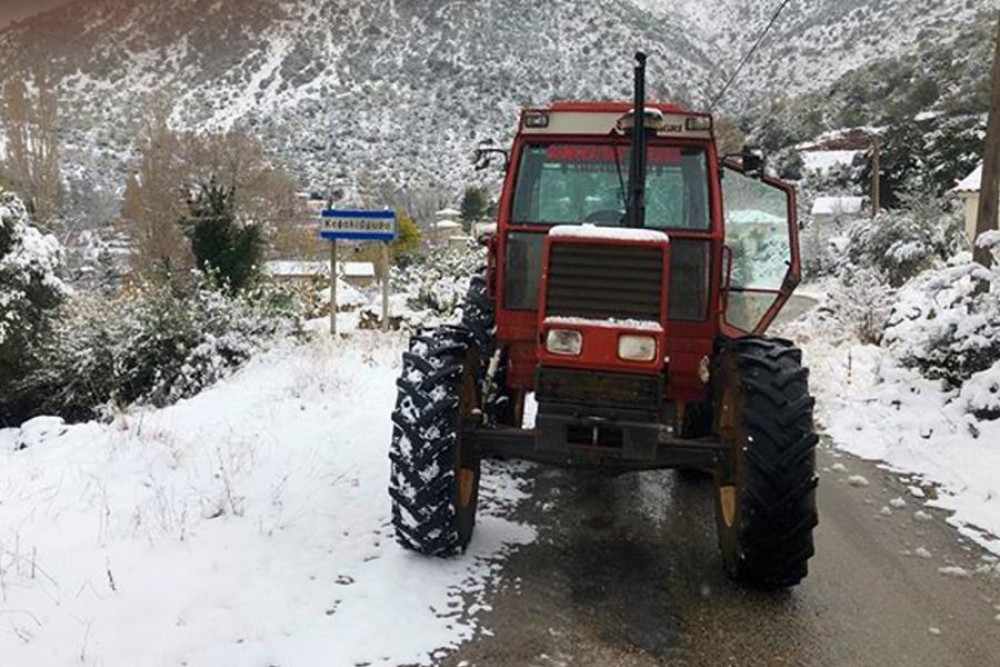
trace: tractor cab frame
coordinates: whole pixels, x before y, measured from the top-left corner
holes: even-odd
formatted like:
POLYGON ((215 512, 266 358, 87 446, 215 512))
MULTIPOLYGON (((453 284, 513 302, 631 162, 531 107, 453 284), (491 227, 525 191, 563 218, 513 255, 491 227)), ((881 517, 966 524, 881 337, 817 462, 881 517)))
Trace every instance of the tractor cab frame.
POLYGON ((763 333, 790 297, 800 275, 794 188, 770 177, 746 175, 740 160, 720 160, 716 150, 711 116, 664 104, 652 104, 656 128, 647 128, 645 224, 640 228, 626 227, 630 137, 622 129, 631 126, 633 106, 627 103, 577 103, 522 111, 499 203, 497 233, 489 240, 487 295, 495 307, 496 342, 503 349, 504 377, 518 415, 526 392, 535 392, 539 408, 535 431, 505 428, 480 431, 474 436, 485 453, 563 464, 590 462, 627 469, 705 465, 717 458, 716 445, 683 436, 704 431, 704 404, 711 399, 710 366, 718 339, 763 333))

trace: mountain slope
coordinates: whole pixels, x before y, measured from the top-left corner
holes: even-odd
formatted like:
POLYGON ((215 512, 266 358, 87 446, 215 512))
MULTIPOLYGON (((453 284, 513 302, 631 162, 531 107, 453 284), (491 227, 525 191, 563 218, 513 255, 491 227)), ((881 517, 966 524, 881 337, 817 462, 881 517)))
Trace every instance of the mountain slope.
MULTIPOLYGON (((62 98, 66 160, 81 179, 93 175, 120 189, 131 143, 154 93, 171 106, 177 126, 206 130, 248 128, 297 171, 305 187, 320 188, 337 181, 355 190, 360 182, 381 182, 396 188, 443 187, 451 192, 473 177, 468 158, 473 145, 485 136, 508 140, 519 107, 570 98, 628 98, 633 50, 650 51, 650 97, 691 99, 699 106, 712 96, 766 23, 774 6, 749 0, 718 0, 710 5, 696 0, 551 0, 543 4, 514 1, 377 0, 79 0, 71 5, 0 31, 0 74, 11 77, 38 62, 46 62, 62 98)), ((929 41, 948 43, 989 0, 793 0, 722 105, 731 111, 751 113, 764 102, 827 86, 848 71, 874 61, 917 51, 929 41)))
MULTIPOLYGON (((729 100, 729 109, 759 103, 762 98, 785 97, 826 87, 849 72, 886 58, 918 54, 930 45, 948 44, 963 33, 982 11, 996 7, 992 0, 790 0, 745 68, 729 100)), ((718 55, 719 65, 728 75, 757 39, 782 1, 724 0, 635 0, 658 16, 683 14, 704 33, 706 44, 718 55)))
POLYGON ((250 127, 280 155, 290 160, 314 182, 326 182, 333 167, 355 177, 362 172, 390 172, 404 183, 411 178, 454 184, 467 176, 469 148, 481 137, 508 134, 519 106, 565 98, 620 97, 629 94, 630 53, 639 46, 651 50, 654 95, 694 95, 711 63, 677 20, 657 19, 632 6, 593 0, 526 5, 512 0, 493 0, 471 4, 430 0, 401 3, 351 3, 327 0, 300 0, 296 2, 175 0, 155 3, 114 0, 83 0, 62 14, 48 14, 3 34, 0 68, 10 73, 15 65, 11 54, 21 53, 20 62, 47 59, 61 90, 71 142, 82 145, 124 146, 134 136, 147 97, 157 90, 173 105, 175 122, 184 127, 211 130, 250 127))

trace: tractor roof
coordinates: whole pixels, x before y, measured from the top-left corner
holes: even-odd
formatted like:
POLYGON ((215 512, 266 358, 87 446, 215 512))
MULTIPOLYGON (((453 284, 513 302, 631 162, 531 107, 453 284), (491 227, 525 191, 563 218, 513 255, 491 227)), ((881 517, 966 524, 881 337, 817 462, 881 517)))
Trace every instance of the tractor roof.
MULTIPOLYGON (((555 102, 550 107, 526 109, 522 111, 519 132, 525 135, 596 135, 623 134, 621 121, 632 112, 633 104, 626 102, 555 102)), ((657 136, 705 140, 713 139, 711 114, 688 111, 677 105, 661 103, 647 103, 647 114, 654 112, 658 118, 657 136)))
MULTIPOLYGON (((549 107, 549 111, 556 112, 614 113, 623 114, 631 110, 633 106, 631 102, 609 101, 559 101, 554 103, 549 107)), ((646 107, 657 109, 664 113, 689 113, 678 105, 665 103, 646 102, 646 107)))

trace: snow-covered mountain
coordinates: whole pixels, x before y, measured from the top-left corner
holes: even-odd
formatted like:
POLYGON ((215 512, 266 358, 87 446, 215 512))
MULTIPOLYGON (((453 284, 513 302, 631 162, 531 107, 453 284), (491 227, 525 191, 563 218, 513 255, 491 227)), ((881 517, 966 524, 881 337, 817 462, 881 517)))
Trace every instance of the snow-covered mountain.
MULTIPOLYGON (((701 106, 714 94, 772 14, 773 4, 748 0, 549 0, 544 3, 492 0, 81 0, 0 31, 0 75, 6 78, 35 63, 46 63, 59 88, 68 158, 79 169, 116 179, 153 94, 171 105, 177 126, 208 130, 249 128, 300 174, 304 185, 385 178, 400 186, 417 184, 455 188, 471 178, 469 155, 477 140, 488 137, 508 139, 518 107, 569 98, 623 98, 630 93, 631 52, 640 47, 650 52, 650 92, 652 97, 688 99, 701 106)), ((767 98, 814 89, 865 63, 953 39, 990 0, 793 0, 723 105, 742 111, 767 98)))
MULTIPOLYGON (((892 57, 918 53, 933 45, 949 44, 965 32, 982 11, 996 6, 995 0, 790 0, 745 69, 730 103, 758 101, 761 97, 785 97, 829 85, 846 73, 870 63, 892 57)), ((683 15, 698 28, 718 64, 728 73, 748 51, 781 4, 781 0, 633 0, 657 15, 683 15)))

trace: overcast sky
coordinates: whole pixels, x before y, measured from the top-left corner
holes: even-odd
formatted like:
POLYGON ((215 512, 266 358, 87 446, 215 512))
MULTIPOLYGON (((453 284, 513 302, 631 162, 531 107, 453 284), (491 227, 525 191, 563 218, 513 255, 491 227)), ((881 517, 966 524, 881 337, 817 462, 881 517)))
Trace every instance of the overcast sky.
POLYGON ((19 20, 63 4, 72 0, 0 0, 0 28, 4 27, 14 20, 19 20))

